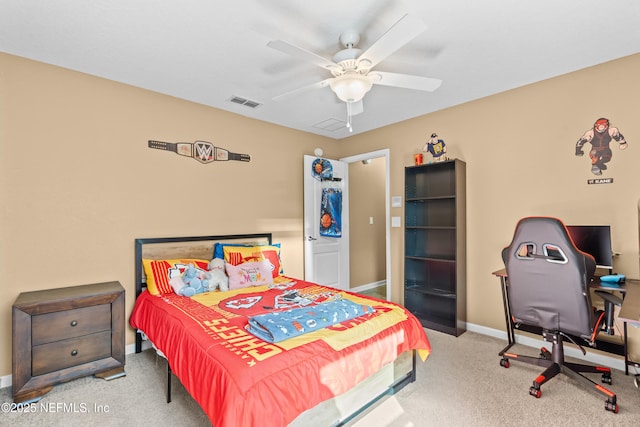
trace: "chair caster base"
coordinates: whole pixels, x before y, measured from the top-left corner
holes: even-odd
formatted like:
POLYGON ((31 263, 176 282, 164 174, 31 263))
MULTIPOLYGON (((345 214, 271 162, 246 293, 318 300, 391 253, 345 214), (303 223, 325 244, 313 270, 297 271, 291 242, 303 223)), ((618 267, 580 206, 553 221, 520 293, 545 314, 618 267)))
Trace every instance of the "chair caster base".
POLYGON ((619 408, 617 404, 610 401, 606 401, 605 406, 605 410, 610 411, 614 413, 618 413, 618 410, 619 408))
POLYGON ((542 347, 540 351, 540 357, 545 359, 548 360, 552 360, 552 355, 550 351, 545 347, 542 347))
POLYGON ((536 386, 532 386, 529 390, 529 394, 534 397, 539 398, 541 397, 541 391, 540 389, 535 387, 536 386))

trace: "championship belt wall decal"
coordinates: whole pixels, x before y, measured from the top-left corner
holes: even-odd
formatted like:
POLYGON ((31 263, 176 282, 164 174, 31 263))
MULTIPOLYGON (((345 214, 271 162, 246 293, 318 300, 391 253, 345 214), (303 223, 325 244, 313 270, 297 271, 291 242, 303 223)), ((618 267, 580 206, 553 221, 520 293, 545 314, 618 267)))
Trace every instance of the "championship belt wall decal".
POLYGON ((174 143, 152 140, 148 140, 148 147, 151 148, 173 152, 186 157, 191 157, 204 164, 216 161, 224 161, 233 160, 246 162, 250 162, 251 156, 247 154, 232 153, 225 149, 213 145, 212 143, 204 141, 196 141, 193 143, 188 143, 182 142, 174 143))

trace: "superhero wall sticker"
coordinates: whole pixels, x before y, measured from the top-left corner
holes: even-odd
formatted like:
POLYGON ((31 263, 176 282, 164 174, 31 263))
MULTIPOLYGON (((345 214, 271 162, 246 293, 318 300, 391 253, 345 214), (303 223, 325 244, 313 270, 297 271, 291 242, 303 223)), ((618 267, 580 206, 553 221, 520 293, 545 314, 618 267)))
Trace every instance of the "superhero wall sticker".
MULTIPOLYGON (((584 156, 584 147, 588 142, 590 145, 589 155, 591 162, 591 170, 592 174, 599 176, 603 175, 603 172, 607 170, 607 164, 612 158, 612 152, 610 145, 612 140, 616 141, 619 145, 620 150, 625 150, 629 145, 617 127, 611 126, 607 118, 598 118, 592 128, 586 131, 577 142, 575 148, 575 156, 584 156)), ((598 180, 598 183, 605 183, 613 182, 613 178, 609 178, 602 180, 598 180)), ((589 183, 594 183, 596 180, 589 180, 589 183)))

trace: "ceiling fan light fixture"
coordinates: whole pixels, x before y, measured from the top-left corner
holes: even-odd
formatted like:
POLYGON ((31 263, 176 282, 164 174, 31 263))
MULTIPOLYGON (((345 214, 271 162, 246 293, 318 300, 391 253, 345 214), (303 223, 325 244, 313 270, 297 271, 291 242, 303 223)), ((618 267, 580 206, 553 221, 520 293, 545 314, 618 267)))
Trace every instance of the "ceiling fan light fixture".
POLYGON ((348 103, 360 101, 364 96, 372 87, 372 82, 367 77, 357 73, 349 73, 334 78, 330 83, 330 87, 340 100, 348 103))

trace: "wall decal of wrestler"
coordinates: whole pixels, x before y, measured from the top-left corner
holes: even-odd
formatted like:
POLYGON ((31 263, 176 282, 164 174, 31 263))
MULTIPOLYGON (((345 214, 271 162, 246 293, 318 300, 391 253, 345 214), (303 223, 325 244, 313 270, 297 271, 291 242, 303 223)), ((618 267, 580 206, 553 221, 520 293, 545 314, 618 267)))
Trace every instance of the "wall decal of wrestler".
POLYGON ((619 131, 618 128, 610 126, 608 118, 599 118, 594 124, 593 128, 586 131, 577 142, 575 148, 575 156, 583 156, 583 146, 587 143, 591 143, 591 148, 589 155, 591 162, 591 172, 595 175, 602 175, 602 171, 607 170, 607 163, 612 159, 612 151, 610 147, 610 143, 612 139, 618 142, 621 150, 625 150, 628 146, 627 142, 624 137, 619 131))
POLYGON ((446 156, 447 149, 444 140, 440 139, 436 133, 432 133, 430 137, 427 141, 423 148, 423 152, 429 152, 433 157, 433 162, 439 162, 443 161, 448 160, 446 156))

